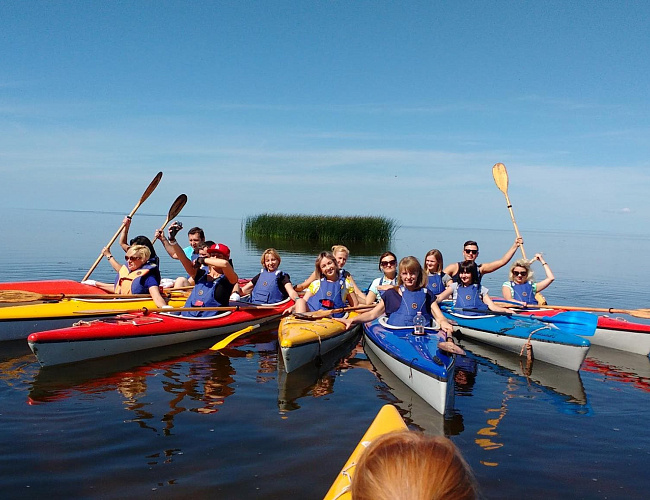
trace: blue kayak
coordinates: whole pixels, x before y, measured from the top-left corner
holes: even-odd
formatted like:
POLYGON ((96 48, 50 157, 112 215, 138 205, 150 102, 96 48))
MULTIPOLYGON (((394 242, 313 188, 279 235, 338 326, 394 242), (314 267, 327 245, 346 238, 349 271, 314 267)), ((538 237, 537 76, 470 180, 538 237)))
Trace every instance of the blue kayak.
POLYGON ((525 352, 528 345, 535 359, 572 370, 578 371, 590 347, 590 342, 584 338, 566 331, 557 324, 545 322, 529 317, 486 313, 468 312, 464 310, 458 311, 443 304, 441 308, 446 318, 457 325, 456 328, 463 336, 519 354, 525 352))
POLYGON ((386 317, 381 317, 364 325, 364 337, 366 347, 403 382, 436 410, 440 413, 444 413, 447 408, 453 406, 453 376, 456 357, 438 349, 438 339, 437 330, 430 328, 426 328, 426 335, 413 335, 413 327, 396 327, 386 324, 386 317))

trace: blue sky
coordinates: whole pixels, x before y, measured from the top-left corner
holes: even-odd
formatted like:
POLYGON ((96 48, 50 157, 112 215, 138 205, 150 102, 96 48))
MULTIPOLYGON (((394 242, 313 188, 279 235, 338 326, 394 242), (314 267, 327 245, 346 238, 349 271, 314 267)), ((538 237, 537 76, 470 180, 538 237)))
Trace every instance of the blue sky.
POLYGON ((507 165, 510 181, 509 194, 520 229, 648 232, 650 173, 650 2, 398 1, 154 1, 1 1, 0 9, 0 206, 129 212, 157 171, 165 172, 160 186, 140 210, 164 214, 180 192, 189 195, 185 214, 242 217, 262 212, 385 215, 404 225, 506 228, 512 226, 503 196, 492 181, 491 166, 499 161, 507 165))

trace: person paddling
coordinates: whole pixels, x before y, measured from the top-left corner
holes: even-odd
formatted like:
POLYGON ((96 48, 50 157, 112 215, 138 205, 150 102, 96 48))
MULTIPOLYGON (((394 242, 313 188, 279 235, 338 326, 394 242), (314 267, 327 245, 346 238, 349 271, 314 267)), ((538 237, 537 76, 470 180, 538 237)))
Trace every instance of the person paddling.
POLYGON ((452 296, 453 307, 461 313, 468 315, 475 315, 482 314, 488 310, 496 312, 511 312, 506 308, 496 305, 489 296, 487 287, 481 285, 477 267, 473 260, 467 260, 459 263, 459 282, 452 282, 448 288, 437 296, 438 303, 452 296))
MULTIPOLYGON (((238 281, 238 277, 229 261, 230 257, 230 250, 225 244, 217 243, 206 249, 209 257, 199 257, 193 262, 185 254, 175 238, 177 230, 169 232, 169 243, 178 256, 179 260, 188 274, 194 280, 195 284, 186 302, 185 307, 217 307, 228 306, 231 293, 238 281), (201 267, 208 265, 207 271, 201 267)), ((184 311, 180 314, 184 316, 203 317, 216 316, 220 311, 202 311, 198 309, 193 311, 184 311)), ((159 229, 156 234, 157 239, 164 235, 159 229)))
POLYGON ((426 286, 427 279, 417 257, 409 256, 402 259, 399 264, 399 268, 397 286, 390 288, 384 292, 378 304, 372 309, 354 317, 339 320, 346 324, 348 328, 352 325, 371 321, 385 314, 387 315, 387 324, 395 326, 413 326, 413 321, 419 311, 423 315, 429 326, 434 318, 446 340, 450 341, 453 330, 452 326, 443 315, 433 296, 426 286))
POLYGON ((372 282, 366 295, 366 304, 369 305, 376 303, 386 290, 395 286, 397 282, 397 258, 394 253, 387 251, 380 256, 379 263, 379 270, 383 271, 383 276, 377 278, 372 282))
MULTIPOLYGON (((298 300, 286 313, 303 313, 312 311, 343 308, 347 304, 351 306, 358 306, 358 300, 354 292, 354 288, 349 278, 342 273, 332 252, 325 251, 320 253, 315 262, 315 272, 318 278, 310 284, 303 298, 298 300)), ((336 313, 332 317, 340 317, 345 313, 336 313)))
POLYGON ((424 266, 427 278, 427 287, 434 296, 436 296, 445 290, 447 284, 451 279, 451 277, 443 271, 443 257, 441 251, 437 249, 432 249, 425 255, 424 266))
POLYGON ((278 252, 273 248, 268 248, 263 253, 261 257, 262 271, 254 277, 245 285, 241 289, 241 295, 246 295, 251 293, 251 302, 257 304, 268 304, 281 302, 290 296, 294 301, 299 299, 298 293, 294 289, 289 275, 279 269, 281 258, 278 252))
MULTIPOLYGON (((463 246, 464 262, 470 261, 473 266, 477 268, 477 273, 479 282, 483 275, 496 271, 507 264, 512 258, 519 247, 523 245, 523 238, 518 236, 510 249, 504 254, 502 258, 488 263, 477 264, 476 262, 479 252, 478 242, 471 240, 466 241, 463 246)), ((460 262, 449 264, 443 271, 450 276, 457 282, 459 278, 458 273, 460 262)))
POLYGON ((509 277, 509 281, 504 282, 502 288, 503 297, 507 300, 517 302, 525 307, 529 304, 539 304, 535 295, 548 287, 555 279, 549 265, 544 260, 541 254, 536 253, 533 260, 537 260, 541 262, 546 274, 546 278, 538 282, 534 282, 534 275, 531 269, 531 263, 524 259, 517 260, 511 267, 509 277))

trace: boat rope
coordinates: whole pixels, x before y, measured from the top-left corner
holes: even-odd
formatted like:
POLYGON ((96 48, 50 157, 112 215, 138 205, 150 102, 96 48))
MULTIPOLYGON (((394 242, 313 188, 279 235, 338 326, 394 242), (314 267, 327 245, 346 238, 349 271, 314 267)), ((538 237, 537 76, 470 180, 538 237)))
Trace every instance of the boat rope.
POLYGON ((525 343, 523 344, 519 354, 521 357, 526 352, 527 359, 532 362, 533 356, 533 350, 531 340, 532 336, 537 332, 546 329, 551 329, 550 325, 546 325, 532 331, 529 335, 525 343))
POLYGON ((409 379, 413 379, 413 366, 415 362, 416 362, 418 358, 413 358, 409 364, 409 379))
POLYGON ((73 327, 81 327, 90 326, 91 324, 91 322, 82 320, 72 324, 73 327))
MULTIPOLYGON (((341 491, 331 500, 335 500, 339 498, 349 491, 351 487, 352 475, 347 471, 349 470, 357 465, 355 460, 341 470, 341 475, 347 479, 349 483, 343 487, 341 491)), ((371 441, 362 441, 360 444, 365 448, 366 448, 370 445, 371 441)))

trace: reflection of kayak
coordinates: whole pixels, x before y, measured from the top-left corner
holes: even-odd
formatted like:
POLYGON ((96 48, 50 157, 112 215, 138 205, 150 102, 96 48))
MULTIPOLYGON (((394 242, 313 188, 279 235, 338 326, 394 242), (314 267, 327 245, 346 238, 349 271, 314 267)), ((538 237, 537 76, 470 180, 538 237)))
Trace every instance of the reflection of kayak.
MULTIPOLYGON (((358 333, 359 325, 355 325, 348 330, 343 323, 327 317, 314 320, 302 319, 292 316, 287 316, 281 320, 278 331, 278 338, 286 372, 289 373, 303 365, 314 361, 318 362, 323 355, 341 345, 358 333)), ((350 312, 350 317, 355 316, 356 312, 350 312)))
POLYGON ((444 413, 453 396, 453 375, 455 358, 438 349, 438 336, 436 330, 431 329, 427 335, 413 335, 413 327, 393 327, 387 324, 385 316, 364 325, 364 337, 368 348, 403 382, 440 413, 444 413))
POLYGON ((351 479, 354 474, 354 468, 364 450, 373 440, 382 435, 394 431, 398 431, 407 430, 406 425, 396 408, 388 404, 381 408, 376 417, 347 461, 324 498, 324 500, 328 500, 341 499, 350 500, 351 496, 349 490, 351 479))
POLYGON ((647 356, 644 356, 607 348, 600 346, 592 346, 588 356, 583 365, 583 371, 600 375, 603 382, 619 382, 629 384, 646 392, 650 392, 650 361, 647 356))
MULTIPOLYGON (((593 336, 588 337, 591 344, 643 355, 647 356, 650 352, 650 324, 646 324, 628 321, 623 318, 617 317, 615 318, 604 315, 598 317, 597 327, 593 336)), ((535 310, 516 310, 518 314, 525 314, 533 316, 547 316, 551 317, 564 311, 553 309, 537 309, 535 310)))
MULTIPOLYGON (((0 307, 0 340, 26 339, 32 332, 68 327, 78 320, 89 320, 104 316, 110 316, 115 315, 115 311, 157 307, 151 298, 137 298, 125 296, 125 298, 66 299, 55 301, 32 303, 0 307)), ((182 307, 187 299, 183 296, 176 296, 169 301, 169 305, 176 307, 182 307)))
MULTIPOLYGON (((468 353, 468 358, 473 358, 481 365, 511 381, 514 374, 521 379, 521 388, 527 388, 534 393, 541 392, 551 398, 552 403, 565 413, 583 414, 590 414, 591 410, 579 372, 546 363, 533 363, 528 367, 525 360, 513 353, 467 339, 463 339, 462 346, 468 353)), ((589 356, 583 364, 585 367, 589 359, 589 356)))
POLYGON ((533 356, 537 360, 578 371, 590 347, 590 342, 584 338, 565 332, 554 324, 539 321, 533 318, 488 314, 463 314, 443 305, 443 314, 449 319, 458 324, 457 329, 464 335, 475 340, 519 354, 529 344, 532 348, 533 356))
POLYGON ((186 317, 166 312, 145 314, 141 313, 119 315, 115 317, 79 323, 67 328, 33 333, 28 338, 28 343, 42 366, 50 366, 106 356, 181 343, 212 337, 227 335, 246 327, 261 323, 266 323, 278 318, 285 309, 294 303, 288 299, 274 307, 245 307, 210 317, 186 317))

